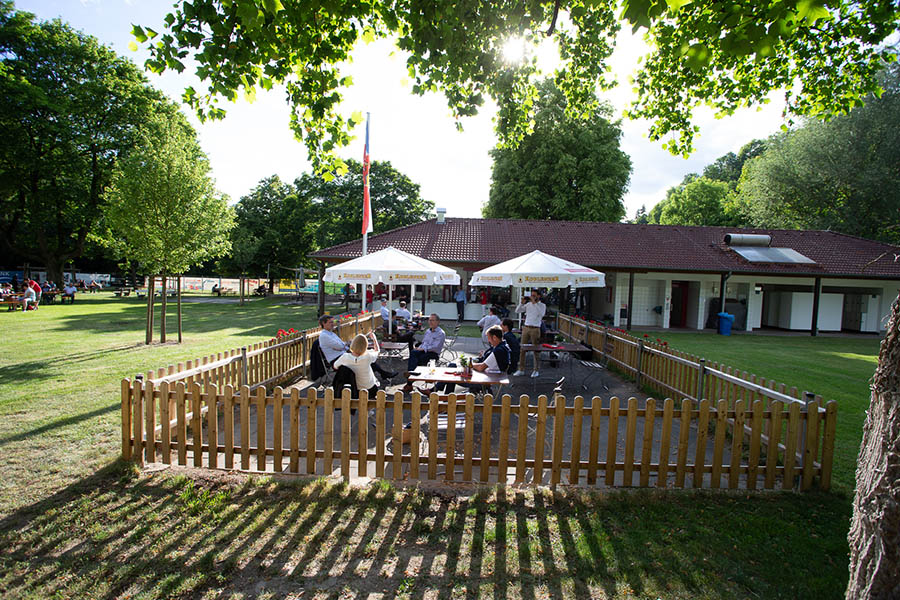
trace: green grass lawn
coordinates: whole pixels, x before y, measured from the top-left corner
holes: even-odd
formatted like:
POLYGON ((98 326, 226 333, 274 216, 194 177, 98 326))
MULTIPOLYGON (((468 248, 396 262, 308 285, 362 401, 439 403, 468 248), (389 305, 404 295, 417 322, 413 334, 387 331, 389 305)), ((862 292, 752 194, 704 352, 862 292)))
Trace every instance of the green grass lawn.
POLYGON ((0 586, 4 598, 253 597, 366 597, 369 593, 410 597, 555 598, 559 597, 668 598, 842 598, 847 576, 847 533, 853 470, 877 347, 877 340, 664 334, 669 344, 839 401, 835 491, 827 494, 627 491, 608 493, 510 491, 499 499, 482 495, 467 497, 393 489, 385 483, 352 489, 319 481, 270 482, 234 474, 137 473, 119 461, 119 381, 134 373, 270 338, 280 328, 307 328, 315 322, 314 306, 285 306, 283 298, 255 299, 246 305, 185 303, 185 344, 142 346, 144 307, 138 299, 116 299, 109 294, 82 295, 74 306, 46 306, 34 313, 0 313, 0 455, 5 475, 0 481, 0 586))

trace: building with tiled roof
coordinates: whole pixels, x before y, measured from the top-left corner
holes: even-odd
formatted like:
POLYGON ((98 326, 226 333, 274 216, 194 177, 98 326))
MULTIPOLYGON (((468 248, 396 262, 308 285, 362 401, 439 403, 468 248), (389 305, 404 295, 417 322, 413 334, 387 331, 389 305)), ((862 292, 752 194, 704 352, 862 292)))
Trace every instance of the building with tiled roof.
MULTIPOLYGON (((750 329, 762 327, 811 330, 813 312, 818 308, 818 329, 877 332, 885 327, 884 319, 900 285, 900 247, 828 231, 777 230, 587 222, 454 218, 430 220, 368 237, 370 252, 391 246, 457 269, 464 283, 476 271, 536 249, 607 273, 607 287, 574 293, 567 309, 595 319, 603 319, 616 325, 703 328, 711 323, 724 302, 726 311, 736 315, 735 327, 750 329)), ((318 251, 311 256, 326 266, 361 255, 361 239, 318 251)), ((432 288, 426 297, 441 316, 455 316, 455 307, 450 301, 451 291, 432 288)), ((479 306, 468 306, 467 318, 481 316, 479 306)), ((492 290, 501 302, 505 299, 504 290, 492 290)))

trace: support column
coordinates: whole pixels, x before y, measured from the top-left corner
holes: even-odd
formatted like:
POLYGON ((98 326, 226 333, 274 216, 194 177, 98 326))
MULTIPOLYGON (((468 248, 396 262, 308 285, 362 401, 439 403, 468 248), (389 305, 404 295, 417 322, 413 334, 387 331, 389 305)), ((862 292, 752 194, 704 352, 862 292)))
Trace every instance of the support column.
POLYGON ((626 328, 629 332, 632 328, 633 301, 634 281, 634 272, 630 272, 629 275, 628 296, 627 311, 627 323, 626 328))
POLYGON ((813 301, 811 325, 811 331, 810 329, 811 336, 817 336, 818 332, 818 317, 820 300, 821 286, 821 277, 815 277, 814 284, 813 301))
POLYGON ((719 303, 720 307, 719 312, 725 312, 726 290, 727 281, 730 275, 726 273, 722 273, 720 277, 720 292, 719 303))
POLYGON ((324 261, 318 261, 319 266, 318 269, 318 289, 317 293, 318 307, 318 315, 320 316, 324 314, 325 308, 325 294, 324 290, 325 288, 324 284, 325 266, 324 261))

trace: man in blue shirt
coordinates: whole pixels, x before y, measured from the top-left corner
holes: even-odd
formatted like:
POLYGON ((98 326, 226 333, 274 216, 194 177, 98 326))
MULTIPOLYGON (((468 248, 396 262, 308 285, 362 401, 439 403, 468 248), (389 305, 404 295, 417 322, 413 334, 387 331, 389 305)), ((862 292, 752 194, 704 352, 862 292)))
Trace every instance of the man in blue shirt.
MULTIPOLYGON (((442 351, 446 336, 446 334, 440 326, 440 320, 437 314, 431 314, 429 318, 429 329, 426 331, 422 342, 416 345, 410 352, 407 367, 408 372, 415 370, 421 364, 426 364, 432 360, 438 360, 442 351)), ((412 383, 408 382, 402 390, 407 392, 412 391, 412 383)))
MULTIPOLYGON (((492 326, 487 332, 489 347, 472 363, 472 369, 481 372, 487 371, 505 373, 509 371, 511 358, 511 352, 503 337, 503 332, 500 326, 492 326)), ((453 391, 455 384, 447 383, 435 386, 435 390, 445 394, 453 391)), ((466 389, 472 389, 486 387, 481 384, 459 384, 466 389)), ((451 362, 451 366, 457 366, 451 362)))
POLYGON ((464 316, 466 300, 466 294, 463 288, 460 286, 454 296, 454 300, 456 301, 458 316, 458 322, 462 322, 464 320, 464 316))

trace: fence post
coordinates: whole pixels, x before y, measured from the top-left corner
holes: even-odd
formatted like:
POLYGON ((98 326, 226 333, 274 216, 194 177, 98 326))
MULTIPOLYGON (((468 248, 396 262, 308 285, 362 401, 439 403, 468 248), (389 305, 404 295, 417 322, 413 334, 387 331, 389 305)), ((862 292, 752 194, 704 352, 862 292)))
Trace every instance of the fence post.
POLYGON ((608 342, 608 328, 605 327, 603 333, 603 341, 601 349, 601 360, 608 360, 608 357, 606 355, 606 350, 608 342))
POLYGON ((699 369, 697 385, 697 389, 696 398, 699 403, 702 399, 703 400, 705 373, 706 368, 705 363, 705 358, 701 358, 699 361, 699 369))
POLYGON ((309 363, 307 360, 307 346, 308 342, 307 335, 306 331, 304 331, 301 341, 301 354, 300 358, 302 377, 307 378, 308 380, 309 372, 309 363))
POLYGON ((640 386, 641 373, 642 363, 642 358, 644 347, 643 340, 638 340, 638 349, 636 369, 635 382, 636 386, 640 386))
POLYGON ((248 380, 247 352, 246 345, 241 348, 241 380, 240 385, 245 386, 249 385, 248 380))

